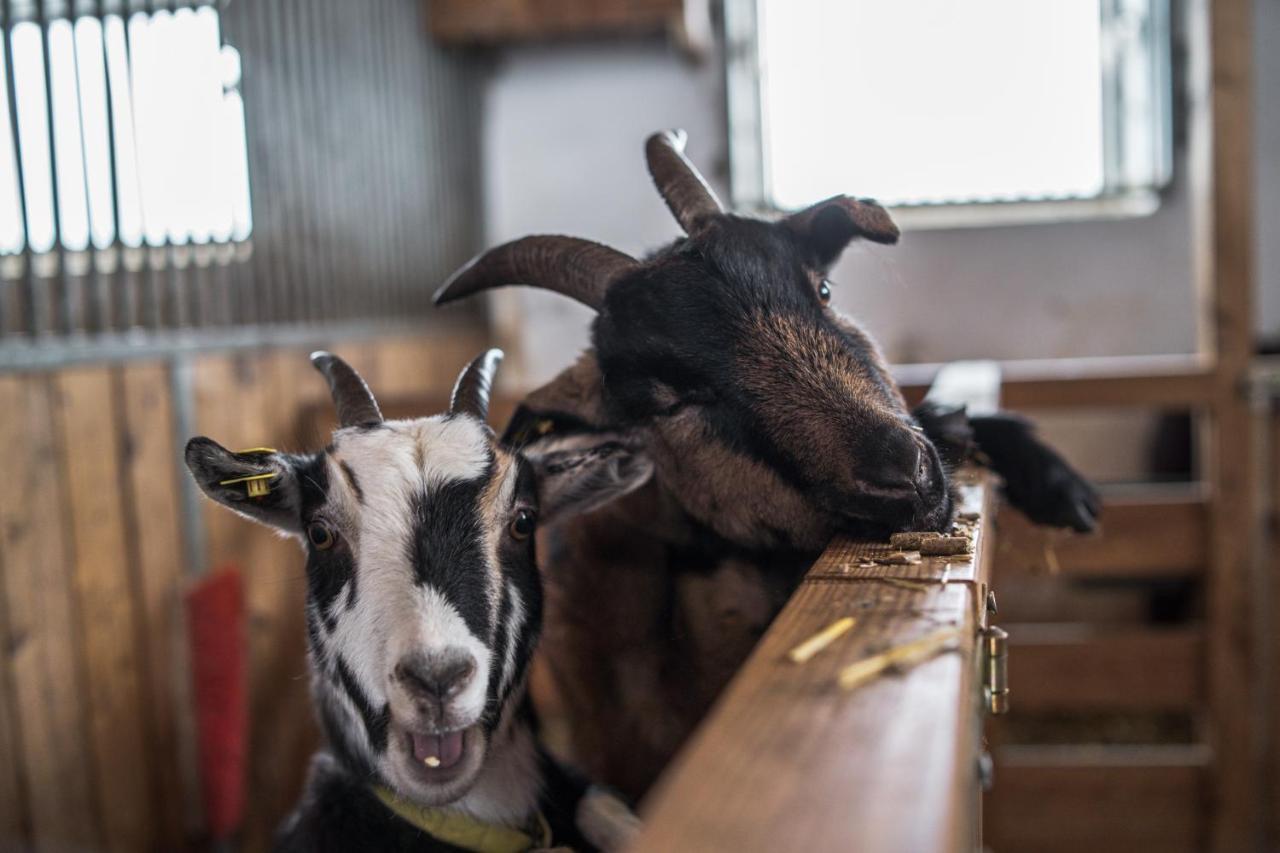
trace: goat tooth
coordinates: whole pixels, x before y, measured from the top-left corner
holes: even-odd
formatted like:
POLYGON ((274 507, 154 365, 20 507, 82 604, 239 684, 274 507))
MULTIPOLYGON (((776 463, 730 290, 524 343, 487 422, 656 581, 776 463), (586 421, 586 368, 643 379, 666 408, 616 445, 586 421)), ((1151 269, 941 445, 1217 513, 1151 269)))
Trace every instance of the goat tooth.
POLYGON ((439 767, 441 763, 440 759, 435 756, 428 756, 422 760, 426 766, 433 768, 439 767))

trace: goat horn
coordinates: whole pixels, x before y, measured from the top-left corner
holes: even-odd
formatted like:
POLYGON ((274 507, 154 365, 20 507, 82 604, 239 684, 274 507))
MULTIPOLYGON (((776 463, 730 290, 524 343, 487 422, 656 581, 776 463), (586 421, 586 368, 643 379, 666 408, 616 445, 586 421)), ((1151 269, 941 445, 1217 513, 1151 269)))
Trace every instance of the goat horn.
POLYGON ((441 305, 486 289, 510 285, 523 284, 562 293, 598 311, 603 304, 605 291, 614 280, 639 266, 637 261, 624 253, 591 241, 563 236, 530 236, 501 245, 479 255, 455 273, 434 295, 434 304, 441 305))
POLYGON ((449 412, 473 415, 482 422, 487 422, 490 393, 495 372, 504 355, 502 349, 490 349, 478 356, 467 365, 460 374, 453 390, 449 412))
POLYGON ((375 399, 364 381, 352 367, 336 355, 323 350, 311 353, 310 359, 315 368, 324 375, 330 387, 332 398, 337 410, 339 427, 347 427, 383 423, 383 417, 375 399))
POLYGON ((878 243, 893 244, 899 240, 900 232, 887 211, 872 199, 856 199, 842 194, 816 203, 787 217, 783 221, 795 231, 806 234, 812 230, 818 218, 829 210, 838 211, 843 214, 843 222, 838 228, 841 234, 832 236, 846 242, 854 236, 861 236, 878 243))
POLYGON ((645 145, 646 160, 652 178, 660 194, 676 219, 687 234, 693 234, 706 217, 724 212, 723 207, 706 181, 683 153, 687 137, 685 131, 676 129, 658 132, 649 137, 645 145))

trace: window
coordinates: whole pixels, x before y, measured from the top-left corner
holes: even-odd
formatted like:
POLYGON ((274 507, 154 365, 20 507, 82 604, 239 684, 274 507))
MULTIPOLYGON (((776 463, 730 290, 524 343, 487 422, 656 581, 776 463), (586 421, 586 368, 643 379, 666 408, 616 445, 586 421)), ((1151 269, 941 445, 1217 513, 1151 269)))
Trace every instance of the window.
POLYGON ((0 255, 48 254, 58 247, 71 252, 98 249, 223 244, 248 240, 252 227, 243 105, 238 90, 240 73, 238 53, 221 42, 219 14, 214 7, 206 6, 132 14, 17 21, 12 25, 7 45, 0 41, 0 61, 5 83, 0 93, 0 217, 0 255))
POLYGON ((1142 213, 1152 211, 1170 172, 1168 8, 1163 0, 894 0, 758 0, 728 4, 731 147, 734 197, 739 204, 790 210, 840 191, 875 198, 926 221, 957 225, 956 207, 963 204, 969 222, 1072 215, 1142 213))

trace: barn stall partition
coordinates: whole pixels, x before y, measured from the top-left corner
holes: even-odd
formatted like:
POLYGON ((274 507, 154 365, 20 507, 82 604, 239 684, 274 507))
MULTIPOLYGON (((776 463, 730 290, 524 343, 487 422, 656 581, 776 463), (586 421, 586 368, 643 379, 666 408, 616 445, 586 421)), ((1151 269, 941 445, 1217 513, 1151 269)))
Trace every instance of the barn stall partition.
MULTIPOLYGON (((331 345, 390 395, 416 401, 444 395, 454 369, 484 345, 481 328, 406 333, 394 325, 366 324, 361 343, 341 332, 298 332, 298 323, 329 324, 374 305, 379 321, 425 309, 426 292, 408 286, 443 274, 475 248, 476 210, 457 210, 457 199, 476 199, 474 80, 463 58, 443 58, 424 42, 413 3, 288 2, 228 4, 224 31, 244 56, 245 108, 254 215, 253 235, 233 252, 185 253, 170 246, 112 246, 7 258, 0 388, 9 488, 0 494, 0 696, 0 835, 44 848, 177 849, 201 832, 178 602, 192 571, 235 561, 247 571, 250 620, 250 769, 246 847, 261 850, 296 793, 315 735, 305 690, 299 556, 273 536, 199 510, 177 473, 177 434, 201 429, 251 447, 264 442, 309 446, 301 433, 324 396, 304 357, 311 345, 331 345), (422 156, 453 155, 410 207, 388 210, 422 156), (426 115, 441 98, 456 120, 437 129, 426 115), (361 79, 382 100, 361 103, 345 85, 361 79), (352 227, 359 241, 332 239, 352 227)), ((1153 484, 1109 495, 1100 538, 1047 542, 1007 511, 983 514, 975 557, 955 583, 886 565, 877 579, 836 580, 876 549, 839 542, 824 557, 654 797, 645 846, 685 832, 708 838, 723 807, 723 844, 742 848, 804 814, 818 833, 848 830, 854 838, 968 847, 980 823, 992 849, 1246 849, 1257 845, 1260 815, 1278 813, 1277 732, 1260 732, 1257 637, 1248 548, 1254 523, 1248 382, 1251 267, 1249 2, 1194 0, 1191 9, 1191 108, 1202 350, 1193 356, 1002 365, 1002 403, 1026 411, 1127 407, 1190 412, 1201 426, 1196 479, 1183 485, 1153 484), (834 655, 779 669, 778 655, 851 608, 874 612, 841 639, 853 650, 894 644, 922 627, 913 614, 935 607, 964 628, 960 649, 846 693, 830 690, 834 655), (1010 635, 1011 714, 989 728, 995 777, 985 816, 979 818, 980 643, 986 603, 974 593, 988 563, 1010 635), (948 725, 900 753, 875 752, 921 731, 922 720, 876 710, 919 691, 948 725), (759 741, 763 725, 796 741, 759 741), (885 771, 864 785, 860 761, 885 771), (682 796, 713 773, 714 790, 682 796), (743 700, 761 699, 759 713, 743 712, 743 700)), ((46 6, 4 3, 6 34, 27 15, 42 24, 46 6)), ((899 372, 910 393, 922 395, 937 370, 922 365, 899 372)), ((990 501, 989 484, 966 485, 971 500, 990 501)))
POLYGON ((392 397, 445 399, 458 369, 489 343, 480 314, 457 311, 445 322, 430 307, 431 286, 479 249, 478 68, 475 60, 440 49, 428 38, 418 4, 389 0, 355 4, 330 0, 212 3, 28 3, 0 2, 6 46, 3 61, 7 109, 0 109, 0 132, 20 166, 21 189, 53 206, 20 217, 20 252, 6 241, 0 270, 0 435, 12 453, 1 467, 7 483, 0 506, 0 849, 171 850, 194 848, 206 830, 197 770, 182 596, 198 578, 227 565, 241 569, 246 585, 249 712, 244 848, 266 849, 277 824, 295 799, 317 738, 305 676, 301 557, 292 544, 206 508, 181 465, 182 442, 204 431, 242 447, 314 448, 328 433, 313 411, 328 392, 306 357, 316 347, 335 348, 392 397), (240 136, 252 214, 206 222, 173 216, 157 174, 194 200, 210 189, 204 174, 225 175, 200 138, 213 114, 172 109, 194 64, 150 49, 162 37, 185 43, 202 59, 218 58, 225 99, 211 110, 243 109, 240 136), (102 147, 111 158, 67 171, 58 158, 102 147), (79 188, 93 229, 87 244, 70 216, 79 188), (75 83, 79 68, 83 115, 65 100, 58 81, 75 83), (38 169, 41 139, 58 169, 38 169), (147 91, 159 71, 171 86, 147 91), (114 123, 137 109, 137 127, 114 123), (78 126, 80 139, 58 136, 78 126))

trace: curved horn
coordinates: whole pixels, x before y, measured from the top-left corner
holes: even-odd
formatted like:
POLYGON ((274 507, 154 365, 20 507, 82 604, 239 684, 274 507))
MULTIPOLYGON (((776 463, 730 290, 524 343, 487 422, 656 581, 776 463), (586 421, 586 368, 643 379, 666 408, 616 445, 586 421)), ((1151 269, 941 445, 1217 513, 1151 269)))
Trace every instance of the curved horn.
POLYGON ((467 365, 460 374, 453 390, 450 408, 451 413, 471 414, 482 422, 487 422, 490 393, 495 372, 504 355, 501 349, 490 349, 478 356, 467 365))
POLYGON ((685 131, 676 129, 658 132, 648 138, 645 147, 647 165, 657 189, 676 219, 687 234, 693 234, 700 221, 711 215, 723 213, 723 207, 705 180, 683 153, 687 137, 685 131))
POLYGON ((312 352, 310 358, 312 363, 325 377, 329 384, 333 401, 336 406, 340 428, 381 423, 383 418, 379 408, 367 385, 354 369, 338 356, 326 351, 312 352))
POLYGON ((597 310, 602 306, 606 290, 614 280, 638 266, 637 261, 626 254, 592 241, 569 237, 544 235, 527 237, 501 245, 479 255, 455 273, 434 295, 434 304, 441 305, 486 289, 510 285, 523 284, 561 293, 597 310))

